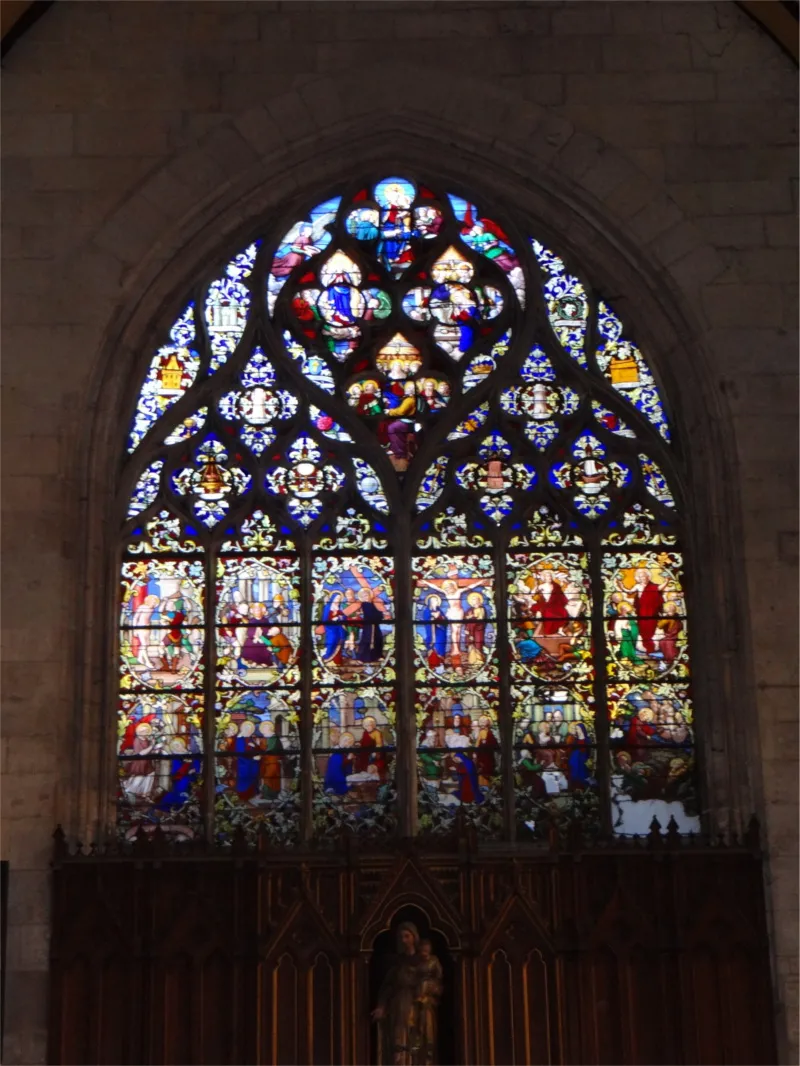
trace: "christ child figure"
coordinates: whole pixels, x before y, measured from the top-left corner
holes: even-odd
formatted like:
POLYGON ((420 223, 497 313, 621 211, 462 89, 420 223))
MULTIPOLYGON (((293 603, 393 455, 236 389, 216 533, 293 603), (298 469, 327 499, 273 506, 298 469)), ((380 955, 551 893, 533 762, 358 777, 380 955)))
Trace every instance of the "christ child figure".
POLYGON ((430 1064, 436 1061, 437 1026, 437 1010, 443 987, 442 983, 443 973, 440 961, 432 952, 431 940, 423 939, 419 944, 418 982, 416 1003, 417 1013, 417 1033, 420 1040, 422 1054, 419 1061, 430 1064))

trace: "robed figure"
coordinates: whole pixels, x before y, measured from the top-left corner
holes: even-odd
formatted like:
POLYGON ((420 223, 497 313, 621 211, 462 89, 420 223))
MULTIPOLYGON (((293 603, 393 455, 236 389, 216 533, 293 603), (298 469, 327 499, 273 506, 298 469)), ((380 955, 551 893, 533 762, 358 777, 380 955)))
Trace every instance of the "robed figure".
POLYGON ((377 1005, 372 1016, 378 1023, 378 1063, 382 1066, 433 1066, 436 1050, 429 1043, 435 1031, 435 1014, 438 996, 432 994, 430 960, 421 954, 419 933, 414 923, 402 922, 397 929, 397 954, 381 986, 377 1005))

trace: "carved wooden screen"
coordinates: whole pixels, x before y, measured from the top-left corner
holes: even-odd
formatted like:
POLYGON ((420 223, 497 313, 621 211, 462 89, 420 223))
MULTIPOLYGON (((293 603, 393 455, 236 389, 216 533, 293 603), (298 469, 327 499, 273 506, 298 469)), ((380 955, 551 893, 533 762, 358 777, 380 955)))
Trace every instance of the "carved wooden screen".
POLYGON ((158 825, 175 837, 205 835, 221 842, 260 830, 277 842, 337 838, 343 826, 371 836, 446 832, 458 811, 479 833, 527 840, 577 821, 586 835, 646 833, 654 815, 685 833, 699 829, 677 491, 680 470, 662 397, 630 323, 622 323, 601 292, 568 257, 539 242, 520 220, 414 178, 402 176, 342 188, 283 233, 261 228, 247 247, 201 279, 148 364, 132 418, 120 506, 124 512, 120 641, 118 826, 124 836, 158 825))

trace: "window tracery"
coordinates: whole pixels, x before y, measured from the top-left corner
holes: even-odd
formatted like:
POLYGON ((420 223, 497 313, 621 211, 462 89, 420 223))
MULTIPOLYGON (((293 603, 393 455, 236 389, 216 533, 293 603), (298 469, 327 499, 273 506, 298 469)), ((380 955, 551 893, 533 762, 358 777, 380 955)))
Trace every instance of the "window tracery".
POLYGON ((687 833, 699 828, 680 522, 674 487, 679 473, 662 396, 646 359, 619 318, 568 259, 466 199, 408 178, 389 177, 325 200, 276 240, 266 231, 210 276, 201 300, 187 304, 146 368, 126 442, 132 494, 119 505, 125 515, 119 640, 118 821, 122 835, 157 825, 180 838, 203 833, 223 843, 260 829, 279 842, 335 838, 343 827, 370 834, 444 831, 458 810, 482 833, 530 839, 577 819, 586 835, 646 833, 653 815, 687 833))

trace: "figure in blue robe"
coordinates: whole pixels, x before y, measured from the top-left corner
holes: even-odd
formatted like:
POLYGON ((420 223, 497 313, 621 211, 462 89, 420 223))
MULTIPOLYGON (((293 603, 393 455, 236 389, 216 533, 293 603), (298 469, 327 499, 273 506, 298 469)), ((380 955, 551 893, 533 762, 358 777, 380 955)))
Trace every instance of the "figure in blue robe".
POLYGON ((531 637, 527 637, 517 642, 516 646, 521 659, 525 664, 532 661, 542 652, 542 647, 531 637))
POLYGON ((575 743, 568 757, 569 774, 571 783, 586 786, 590 783, 588 767, 589 751, 589 738, 583 723, 577 722, 573 725, 577 735, 573 737, 575 743))
POLYGON ((171 775, 171 788, 158 800, 157 807, 162 810, 181 807, 188 799, 192 785, 200 770, 200 760, 194 759, 190 762, 183 758, 173 758, 170 765, 171 775))
POLYGON ((260 776, 260 763, 253 758, 245 755, 251 755, 255 748, 249 736, 237 736, 235 741, 234 750, 239 755, 245 756, 236 759, 236 779, 235 790, 240 800, 245 801, 253 798, 259 792, 260 776))
POLYGON ((429 658, 433 655, 437 662, 444 661, 446 655, 448 635, 446 614, 442 607, 442 602, 439 596, 434 595, 429 597, 423 610, 423 620, 426 624, 424 628, 424 639, 429 658))
POLYGON ((325 625, 325 646, 323 656, 325 662, 331 661, 343 649, 346 638, 346 630, 340 620, 344 620, 344 614, 338 609, 343 597, 340 592, 335 592, 328 603, 323 607, 322 620, 325 625))
POLYGON ((324 792, 331 792, 337 795, 344 795, 347 791, 348 753, 344 751, 335 751, 330 754, 326 769, 323 786, 324 792))
POLYGON ((327 290, 330 301, 333 308, 341 320, 341 324, 354 322, 354 318, 351 305, 351 290, 349 286, 343 285, 334 285, 327 290))
POLYGON ((471 803, 480 804, 485 800, 479 785, 477 771, 473 760, 467 753, 456 750, 454 754, 456 759, 456 768, 459 779, 457 794, 460 803, 471 803))
POLYGON ((390 268, 410 261, 410 253, 409 238, 414 235, 410 227, 410 218, 408 212, 392 203, 382 214, 381 234, 382 238, 378 245, 378 254, 390 268))
POLYGON ((357 216, 352 231, 354 236, 361 241, 374 240, 378 235, 378 229, 368 213, 369 212, 365 211, 357 216))

